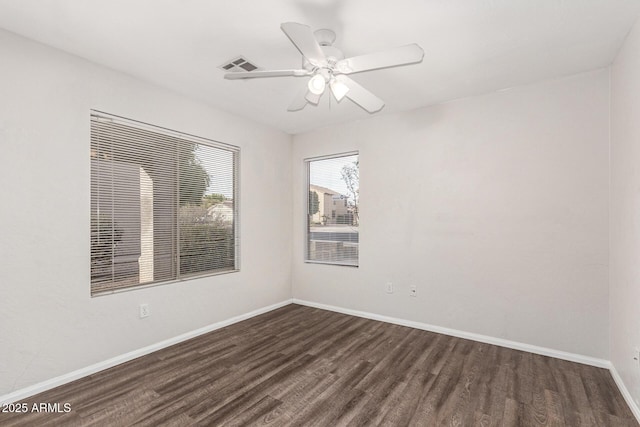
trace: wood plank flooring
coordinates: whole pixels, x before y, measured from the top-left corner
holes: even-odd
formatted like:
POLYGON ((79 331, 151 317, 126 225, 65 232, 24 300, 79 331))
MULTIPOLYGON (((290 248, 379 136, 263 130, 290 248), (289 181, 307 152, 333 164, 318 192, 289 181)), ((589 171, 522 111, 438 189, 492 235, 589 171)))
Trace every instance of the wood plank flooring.
POLYGON ((23 403, 70 403, 71 411, 67 413, 0 414, 0 426, 187 426, 191 425, 354 426, 386 425, 391 426, 638 426, 607 370, 443 335, 297 305, 291 305, 173 346, 29 398, 23 403))

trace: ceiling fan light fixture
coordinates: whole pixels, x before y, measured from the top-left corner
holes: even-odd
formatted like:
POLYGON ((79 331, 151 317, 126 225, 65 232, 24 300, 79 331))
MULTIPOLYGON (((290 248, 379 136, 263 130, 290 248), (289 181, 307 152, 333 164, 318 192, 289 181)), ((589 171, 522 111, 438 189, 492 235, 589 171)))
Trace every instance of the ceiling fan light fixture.
POLYGON ((349 90, 349 87, 343 83, 334 78, 330 81, 329 85, 332 92, 337 101, 339 102, 342 100, 349 90))
POLYGON ((316 74, 309 80, 308 84, 308 88, 311 93, 315 95, 320 95, 324 92, 326 84, 324 77, 320 74, 316 74))

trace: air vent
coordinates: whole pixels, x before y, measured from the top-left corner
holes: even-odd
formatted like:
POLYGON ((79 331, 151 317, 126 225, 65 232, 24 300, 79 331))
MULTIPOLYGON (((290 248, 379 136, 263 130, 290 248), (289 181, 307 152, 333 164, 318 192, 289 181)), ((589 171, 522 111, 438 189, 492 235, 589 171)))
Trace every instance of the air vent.
POLYGON ((229 72, 235 72, 242 71, 249 72, 258 69, 258 67, 245 58, 240 56, 228 61, 219 67, 224 71, 229 72))

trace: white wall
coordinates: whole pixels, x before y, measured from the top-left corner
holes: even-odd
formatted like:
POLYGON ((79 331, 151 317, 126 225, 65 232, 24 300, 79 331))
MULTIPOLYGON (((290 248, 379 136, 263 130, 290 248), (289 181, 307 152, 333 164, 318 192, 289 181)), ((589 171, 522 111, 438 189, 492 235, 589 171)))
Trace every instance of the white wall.
MULTIPOLYGON (((418 110, 356 122, 296 136, 292 148, 290 136, 211 108, 149 84, 0 30, 0 201, 0 395, 291 297, 291 281, 296 298, 447 327, 599 358, 609 359, 608 232, 608 71, 602 70, 418 110), (95 298, 89 297, 89 112, 93 108, 241 146, 241 272, 95 298), (360 150, 362 186, 361 191, 360 268, 303 264, 304 224, 303 158, 353 150, 360 150), (137 305, 150 302, 153 316, 138 320, 137 305), (391 279, 397 293, 385 294, 383 284, 391 279), (418 285, 418 298, 407 296, 410 283, 418 285), (273 191, 279 191, 279 204, 271 204, 273 191)), ((628 346, 640 342, 638 323, 633 324, 633 303, 639 300, 633 257, 640 249, 631 233, 638 207, 632 202, 633 185, 613 187, 612 248, 611 358, 637 395, 639 380, 630 370, 628 346)), ((639 104, 638 60, 626 52, 638 52, 637 29, 614 68, 614 184, 640 180, 632 168, 640 128, 630 119, 639 104)))
POLYGON ((610 246, 611 256, 610 281, 610 356, 612 362, 636 403, 640 407, 640 366, 633 359, 633 347, 640 347, 640 85, 640 23, 637 22, 612 66, 611 83, 611 190, 610 246))
POLYGON ((402 113, 379 117, 294 136, 293 154, 294 210, 293 294, 295 298, 445 327, 608 360, 608 120, 609 114, 608 69, 402 113), (304 217, 303 158, 355 150, 361 153, 360 268, 351 268, 303 263, 304 217), (390 295, 384 292, 384 282, 393 280, 397 291, 390 295), (410 284, 418 285, 418 298, 407 296, 410 284))
POLYGON ((291 136, 205 106, 171 92, 5 32, 0 31, 0 237, 0 395, 19 389, 231 317, 290 298, 291 210, 291 136), (89 253, 90 162, 89 155, 89 110, 93 108, 235 145, 241 146, 241 272, 94 298, 90 298, 89 253), (137 318, 138 305, 141 301, 151 304, 152 316, 143 320, 137 318), (272 203, 274 191, 279 194, 278 203, 272 203))

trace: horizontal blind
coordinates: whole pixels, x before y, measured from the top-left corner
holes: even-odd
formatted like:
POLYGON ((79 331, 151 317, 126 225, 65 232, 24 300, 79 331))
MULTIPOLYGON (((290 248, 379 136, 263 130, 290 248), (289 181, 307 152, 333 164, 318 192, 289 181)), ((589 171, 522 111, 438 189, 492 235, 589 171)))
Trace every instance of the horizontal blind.
POLYGON ((359 157, 357 153, 346 154, 306 160, 308 183, 307 212, 307 242, 306 261, 341 265, 358 266, 359 255, 359 157))
POLYGON ((91 118, 91 289, 93 294, 135 286, 175 280, 191 276, 234 270, 237 265, 237 178, 238 150, 234 147, 129 120, 93 112, 91 118))

